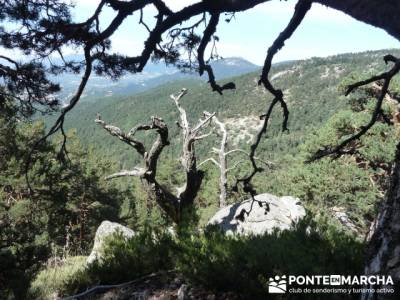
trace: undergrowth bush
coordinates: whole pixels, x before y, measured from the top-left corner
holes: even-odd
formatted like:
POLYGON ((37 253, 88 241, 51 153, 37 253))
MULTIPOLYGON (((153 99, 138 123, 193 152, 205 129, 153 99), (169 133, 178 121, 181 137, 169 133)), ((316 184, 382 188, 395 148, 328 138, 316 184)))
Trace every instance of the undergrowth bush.
POLYGON ((277 275, 321 275, 336 274, 353 275, 360 274, 362 263, 362 243, 354 237, 344 233, 335 227, 321 221, 317 224, 308 217, 290 231, 276 232, 262 236, 232 237, 226 236, 218 230, 210 228, 204 232, 186 231, 174 236, 167 232, 148 230, 138 234, 128 241, 117 235, 107 241, 102 260, 76 272, 58 292, 65 296, 71 295, 95 285, 126 282, 154 272, 175 269, 193 284, 202 286, 213 291, 232 291, 246 299, 264 299, 268 296, 266 282, 269 277, 277 275))
POLYGON ((70 257, 61 262, 61 263, 51 267, 48 267, 40 272, 32 283, 29 292, 31 297, 33 298, 44 300, 56 299, 61 291, 65 290, 65 286, 70 282, 77 273, 84 270, 85 260, 86 262, 86 257, 82 256, 77 256, 75 257, 70 257))
POLYGON ((121 235, 117 233, 106 239, 103 251, 102 259, 90 264, 87 268, 76 273, 73 279, 68 282, 65 287, 64 295, 72 294, 98 284, 114 284, 132 280, 140 277, 144 275, 164 270, 172 269, 174 265, 172 258, 172 254, 176 249, 176 244, 170 234, 162 231, 145 229, 144 231, 127 240, 121 235))
MULTIPOLYGON (((301 222, 291 231, 276 232, 260 236, 251 236, 238 238, 234 237, 228 237, 215 230, 210 231, 194 236, 190 239, 183 239, 179 241, 180 249, 177 265, 179 270, 192 282, 217 291, 234 291, 246 299, 264 299, 268 298, 266 282, 268 278, 277 275, 319 275, 340 274, 353 275, 360 274, 363 259, 361 242, 354 237, 349 235, 328 224, 317 224, 309 218, 301 222)), ((323 295, 325 300, 328 295, 323 295)))

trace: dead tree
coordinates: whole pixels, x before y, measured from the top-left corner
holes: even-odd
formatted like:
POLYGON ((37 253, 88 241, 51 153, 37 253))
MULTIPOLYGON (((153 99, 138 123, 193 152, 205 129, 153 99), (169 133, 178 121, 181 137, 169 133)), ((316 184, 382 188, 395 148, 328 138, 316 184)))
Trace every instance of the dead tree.
MULTIPOLYGON (((211 162, 218 167, 220 172, 219 185, 220 194, 219 195, 219 208, 223 208, 227 205, 228 185, 228 173, 234 170, 241 164, 249 161, 248 159, 249 153, 241 149, 234 149, 227 151, 228 143, 228 132, 226 128, 226 125, 215 116, 213 116, 212 121, 218 129, 216 133, 221 139, 219 148, 212 148, 211 153, 218 155, 218 162, 215 158, 211 157, 205 160, 199 164, 199 167, 207 162, 211 162), (234 153, 238 153, 238 152, 246 155, 247 159, 243 160, 239 160, 234 163, 231 167, 228 167, 228 156, 234 153)), ((263 161, 268 167, 273 163, 263 161)), ((204 115, 211 116, 211 114, 207 112, 204 112, 204 115)), ((255 158, 259 160, 259 158, 255 158)))
POLYGON ((182 214, 185 209, 192 207, 193 204, 201 185, 204 173, 197 168, 197 160, 195 150, 195 142, 210 135, 210 133, 206 134, 201 134, 202 129, 208 125, 214 114, 205 115, 195 126, 191 127, 187 119, 186 111, 181 107, 179 100, 187 93, 187 89, 183 89, 177 96, 171 95, 172 98, 180 114, 180 121, 177 123, 182 132, 182 155, 180 159, 181 164, 186 175, 186 181, 184 185, 177 189, 177 194, 174 194, 156 180, 158 161, 163 150, 169 143, 168 127, 162 119, 158 117, 152 116, 150 124, 139 124, 126 133, 118 127, 108 124, 98 115, 95 122, 102 126, 107 132, 116 137, 133 148, 143 158, 143 166, 137 167, 131 170, 124 170, 105 177, 108 180, 120 177, 130 176, 139 177, 150 200, 155 201, 160 207, 175 223, 179 224, 182 219, 182 214), (157 138, 153 143, 149 151, 143 143, 135 138, 135 134, 139 131, 148 131, 155 130, 157 134, 157 138))
MULTIPOLYGON (((219 188, 220 192, 219 199, 219 207, 221 208, 226 206, 227 192, 227 185, 228 187, 227 178, 227 174, 229 170, 227 168, 227 155, 226 150, 228 137, 226 128, 224 123, 220 122, 218 118, 215 115, 212 120, 219 128, 218 134, 221 136, 220 147, 219 149, 213 147, 212 151, 218 155, 218 162, 212 157, 207 159, 198 165, 200 166, 205 163, 210 161, 216 165, 220 170, 219 188)), ((210 116, 211 114, 205 111, 204 114, 210 116)))

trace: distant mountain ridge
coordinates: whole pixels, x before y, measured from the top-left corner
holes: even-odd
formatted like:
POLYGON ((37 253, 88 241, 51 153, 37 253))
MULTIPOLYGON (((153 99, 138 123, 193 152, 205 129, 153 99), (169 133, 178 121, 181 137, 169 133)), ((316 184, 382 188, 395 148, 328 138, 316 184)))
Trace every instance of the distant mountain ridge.
MULTIPOLYGON (((188 73, 184 73, 172 66, 167 66, 162 63, 149 63, 145 68, 143 72, 136 74, 129 74, 124 76, 117 81, 112 81, 108 78, 92 75, 82 96, 82 99, 94 99, 104 97, 123 95, 130 95, 148 90, 168 82, 185 79, 200 79, 196 72, 188 73)), ((216 60, 211 62, 217 80, 240 75, 254 71, 261 67, 239 57, 232 57, 216 60)), ((72 74, 65 74, 54 79, 62 88, 59 97, 64 101, 68 101, 75 91, 80 81, 80 75, 72 74)), ((204 75, 201 79, 206 80, 208 78, 204 75)))

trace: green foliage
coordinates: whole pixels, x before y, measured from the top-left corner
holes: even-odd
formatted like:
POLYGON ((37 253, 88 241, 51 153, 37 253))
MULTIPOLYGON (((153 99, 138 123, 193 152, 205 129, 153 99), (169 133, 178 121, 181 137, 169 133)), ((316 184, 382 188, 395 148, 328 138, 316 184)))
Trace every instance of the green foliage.
POLYGON ((365 231, 367 227, 366 220, 371 220, 375 211, 375 204, 379 199, 379 191, 372 185, 367 173, 359 168, 356 163, 345 159, 338 161, 332 161, 325 159, 316 163, 306 165, 302 162, 296 162, 290 169, 277 172, 274 177, 268 182, 266 187, 270 192, 282 195, 292 195, 300 198, 307 208, 317 212, 322 211, 326 211, 334 206, 344 208, 350 218, 358 224, 365 231))
POLYGON ((76 274, 84 269, 86 261, 86 257, 82 256, 77 256, 73 257, 69 257, 60 262, 56 262, 55 266, 48 267, 40 271, 32 283, 29 292, 29 296, 35 299, 48 300, 54 299, 58 297, 58 293, 63 290, 64 286, 74 278, 76 274))
MULTIPOLYGON (((355 154, 334 160, 326 158, 307 164, 303 163, 320 148, 337 145, 345 138, 353 134, 369 121, 371 115, 370 106, 372 100, 363 102, 363 109, 356 108, 338 111, 319 129, 312 132, 303 144, 298 147, 298 155, 293 158, 288 158, 284 164, 289 168, 283 168, 273 173, 274 176, 268 176, 268 181, 257 181, 259 185, 266 184, 266 189, 273 193, 298 196, 308 208, 316 212, 327 211, 334 206, 344 208, 349 216, 359 227, 361 231, 367 232, 369 223, 375 216, 377 203, 381 200, 384 193, 394 154, 396 139, 394 132, 394 128, 383 123, 379 122, 365 135, 358 141, 349 146, 353 148, 355 154)), ((350 101, 356 101, 352 97, 350 101)))
POLYGON ((153 230, 146 229, 128 240, 124 239, 122 235, 116 234, 106 239, 103 251, 102 259, 93 263, 85 269, 78 272, 68 281, 60 291, 64 296, 72 294, 85 289, 94 284, 113 284, 135 279, 145 275, 163 270, 169 270, 174 267, 173 260, 177 248, 172 236, 165 231, 153 230))
POLYGON ((171 257, 174 251, 173 243, 171 237, 164 233, 158 233, 148 231, 134 237, 127 242, 121 237, 110 240, 105 250, 105 254, 104 258, 100 264, 94 264, 91 268, 92 273, 102 282, 109 282, 113 283, 120 282, 129 276, 134 272, 136 276, 140 276, 154 272, 158 270, 166 270, 172 267, 171 257))
MULTIPOLYGON (((231 290, 257 298, 265 296, 265 279, 274 274, 360 273, 362 254, 359 239, 345 234, 330 210, 334 206, 343 208, 362 234, 366 232, 385 190, 399 128, 389 126, 381 120, 360 140, 349 145, 355 154, 334 160, 325 159, 309 164, 303 163, 319 148, 336 145, 358 130, 369 121, 375 102, 372 87, 362 88, 347 98, 340 96, 346 85, 384 69, 383 64, 371 65, 371 55, 382 55, 381 52, 341 55, 322 60, 318 58, 275 66, 272 73, 274 84, 284 89, 290 110, 290 133, 280 133, 281 114, 275 114, 266 138, 257 151, 257 156, 265 160, 272 160, 276 165, 255 177, 254 183, 258 192, 297 196, 314 215, 318 223, 308 220, 293 231, 259 237, 229 238, 215 232, 200 234, 192 227, 174 237, 163 231, 170 224, 156 205, 148 200, 138 179, 127 178, 110 183, 103 180, 104 175, 130 167, 140 162, 130 148, 106 135, 92 122, 97 111, 105 119, 127 130, 138 123, 146 123, 150 115, 159 115, 169 124, 171 144, 161 156, 157 180, 172 190, 184 182, 178 158, 180 154, 180 136, 176 127, 177 111, 167 96, 186 86, 190 92, 183 100, 191 120, 197 120, 203 110, 216 111, 221 120, 229 118, 235 121, 248 115, 255 116, 262 114, 268 98, 256 84, 258 74, 252 73, 234 78, 239 90, 225 92, 223 97, 217 99, 205 83, 193 81, 176 82, 135 96, 110 99, 93 103, 81 103, 68 119, 69 126, 79 130, 70 132, 68 146, 70 163, 62 164, 54 149, 59 140, 42 144, 33 154, 28 175, 35 194, 29 196, 25 179, 24 166, 33 142, 44 134, 44 126, 40 122, 30 123, 17 122, 14 105, 8 104, 2 108, 0 118, 0 276, 0 292, 9 297, 23 299, 31 277, 50 255, 51 243, 58 249, 69 246, 65 254, 76 255, 88 250, 97 226, 103 219, 118 220, 139 232, 128 244, 119 238, 109 240, 104 260, 85 269, 76 270, 66 264, 65 275, 58 282, 46 283, 51 268, 45 268, 34 283, 33 290, 43 296, 56 291, 65 296, 97 284, 127 281, 149 273, 176 268, 194 282, 215 290, 231 290)), ((218 169, 204 164, 205 177, 192 216, 202 227, 218 208, 218 169)), ((196 150, 201 161, 209 156, 209 150, 219 141, 213 136, 198 143, 196 150)), ((250 171, 250 165, 245 163, 228 176, 229 183, 250 171)), ((384 111, 390 118, 394 111, 394 105, 386 100, 384 111)), ((138 135, 148 146, 154 138, 154 133, 138 135)), ((242 201, 241 195, 229 193, 229 202, 242 201)), ((394 92, 398 92, 400 84, 395 81, 391 87, 394 92)), ((233 147, 248 148, 243 140, 233 147)), ((246 127, 231 129, 238 133, 246 127)))
POLYGON ((18 122, 12 102, 6 102, 0 112, 0 250, 0 260, 1 264, 0 277, 6 279, 0 281, 0 293, 7 297, 24 299, 29 279, 44 261, 49 257, 52 246, 64 249, 64 255, 81 253, 87 250, 91 243, 98 224, 104 219, 119 220, 119 207, 128 195, 120 192, 113 186, 101 180, 104 170, 109 169, 111 164, 94 155, 92 149, 84 150, 77 140, 73 132, 69 133, 69 159, 67 163, 61 161, 56 150, 57 141, 42 143, 31 152, 34 143, 44 135, 44 124, 39 122, 32 123, 18 122), (26 168, 28 159, 30 168, 26 174, 26 168), (26 180, 28 177, 30 189, 26 180))
MULTIPOLYGON (((303 165, 304 160, 320 147, 337 143, 368 121, 374 102, 369 89, 361 89, 347 98, 343 96, 344 86, 386 69, 383 62, 378 59, 388 51, 377 51, 353 54, 344 54, 322 59, 318 58, 275 65, 270 76, 276 86, 283 89, 290 109, 289 133, 281 133, 281 113, 274 113, 267 136, 258 149, 257 157, 275 162, 275 168, 258 175, 255 182, 257 191, 297 195, 306 204, 324 203, 324 207, 340 205, 349 200, 347 208, 351 208, 354 203, 360 203, 350 213, 355 221, 365 228, 364 218, 370 219, 374 212, 374 203, 379 200, 385 185, 384 177, 390 167, 394 138, 391 129, 384 124, 377 124, 368 135, 364 137, 356 160, 338 161, 338 166, 323 161, 310 166, 303 165), (369 162, 368 168, 361 167, 360 158, 369 162), (330 167, 335 175, 336 181, 330 172, 330 167), (374 184, 370 181, 372 176, 374 184)), ((173 82, 137 95, 111 98, 93 103, 83 101, 69 117, 67 126, 79 128, 78 133, 86 145, 95 145, 96 152, 119 161, 109 173, 142 163, 130 147, 118 142, 96 126, 93 120, 97 112, 106 120, 126 130, 139 123, 147 123, 150 115, 157 115, 163 118, 169 126, 171 142, 160 158, 158 181, 170 187, 182 185, 184 179, 177 159, 180 155, 180 133, 174 124, 179 115, 168 95, 186 87, 190 91, 181 102, 187 108, 189 120, 196 121, 204 110, 215 111, 221 120, 231 119, 236 120, 249 116, 257 117, 263 113, 271 97, 257 85, 258 73, 249 73, 233 79, 239 89, 232 91, 225 91, 223 97, 215 96, 204 82, 191 80, 173 82)), ((201 224, 205 224, 217 208, 218 194, 218 178, 216 170, 211 166, 201 166, 207 173, 196 202, 201 224)), ((164 224, 163 216, 155 205, 148 204, 138 182, 134 180, 121 181, 122 187, 135 186, 139 223, 144 224, 148 218, 160 225, 164 224)), ((218 143, 217 137, 212 136, 199 142, 196 149, 200 161, 208 157, 210 148, 218 143)), ((250 164, 244 164, 234 173, 229 174, 228 180, 231 186, 237 177, 245 175, 250 169, 250 164)), ((148 145, 154 138, 154 133, 137 136, 148 145)), ((240 201, 241 196, 230 192, 228 199, 230 203, 240 201)), ((238 145, 231 145, 231 147, 249 148, 243 139, 238 145)), ((238 128, 232 128, 230 132, 232 139, 237 135, 238 128)), ((386 105, 385 110, 390 115, 391 108, 386 105)), ((394 83, 391 88, 395 91, 398 84, 394 83)), ((246 128, 254 134, 254 129, 246 128)))
POLYGON ((236 237, 230 237, 210 228, 204 234, 197 231, 190 231, 178 236, 172 236, 166 232, 156 232, 152 230, 146 230, 127 241, 117 235, 108 240, 101 262, 93 264, 86 269, 78 270, 58 291, 60 295, 70 295, 86 289, 91 286, 98 284, 110 284, 133 280, 146 274, 174 269, 182 274, 190 282, 218 292, 227 291, 232 291, 249 299, 264 299, 267 295, 265 278, 278 274, 302 275, 313 274, 359 274, 362 266, 362 244, 353 237, 324 221, 317 223, 307 217, 291 231, 277 232, 260 236, 236 237))
POLYGON ((267 297, 266 287, 264 279, 274 275, 341 274, 360 274, 362 263, 362 245, 351 237, 327 224, 317 224, 308 217, 291 231, 276 232, 270 235, 242 237, 232 237, 226 236, 217 231, 210 230, 204 236, 198 234, 191 238, 180 242, 181 250, 178 262, 178 267, 191 281, 205 286, 216 291, 234 291, 248 299, 263 299, 267 297))

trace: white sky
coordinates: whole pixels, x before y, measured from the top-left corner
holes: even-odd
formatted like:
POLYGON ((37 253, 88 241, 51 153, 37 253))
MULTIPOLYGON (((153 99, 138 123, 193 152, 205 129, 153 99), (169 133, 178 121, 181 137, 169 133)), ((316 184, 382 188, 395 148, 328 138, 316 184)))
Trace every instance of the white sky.
MULTIPOLYGON (((368 50, 374 50, 386 48, 399 48, 399 42, 384 31, 357 21, 342 13, 314 3, 311 9, 292 37, 287 41, 285 46, 275 57, 274 62, 287 60, 308 58, 314 56, 325 56, 347 52, 358 52, 368 50)), ((286 1, 272 0, 245 12, 237 13, 235 19, 228 24, 221 19, 217 33, 220 38, 218 49, 219 54, 224 57, 239 56, 259 65, 263 63, 267 50, 277 36, 285 27, 291 17, 296 1, 290 0, 286 1)), ((128 55, 136 55, 140 53, 143 47, 143 43, 147 36, 145 29, 137 26, 138 14, 128 17, 111 39, 114 51, 128 55)), ((82 20, 91 15, 100 0, 85 0, 83 1, 75 1, 76 7, 73 14, 77 20, 82 20)), ((188 5, 200 1, 190 0, 185 1, 171 0, 165 0, 166 4, 173 10, 178 10, 188 5)), ((101 18, 104 29, 115 14, 111 8, 106 8, 103 12, 101 18)), ((155 9, 151 8, 146 8, 145 13, 152 21, 155 9)), ((73 52, 70 48, 66 52, 73 52)), ((5 51, 0 49, 0 53, 5 51)))

